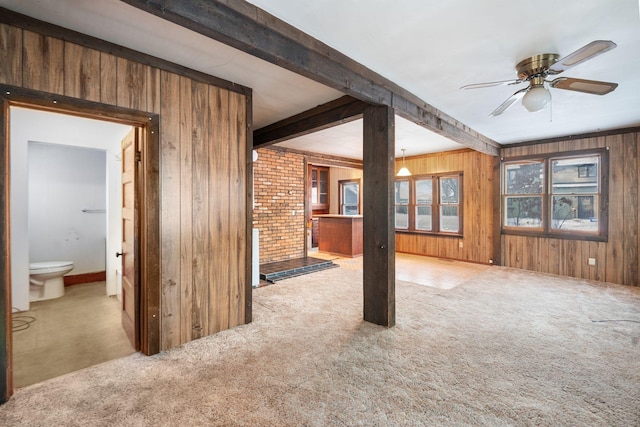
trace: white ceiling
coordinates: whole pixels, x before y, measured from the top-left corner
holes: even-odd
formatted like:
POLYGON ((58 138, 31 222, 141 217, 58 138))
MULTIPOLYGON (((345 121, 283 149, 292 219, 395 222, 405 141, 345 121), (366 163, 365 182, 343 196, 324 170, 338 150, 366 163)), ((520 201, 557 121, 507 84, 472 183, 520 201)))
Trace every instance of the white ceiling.
MULTIPOLYGON (((548 3, 519 0, 450 0, 446 2, 426 2, 422 0, 321 0, 302 2, 298 0, 250 0, 256 5, 331 46, 398 84, 467 126, 502 144, 640 125, 640 17, 637 0, 576 0, 548 3), (497 118, 488 114, 523 85, 460 90, 464 84, 515 78, 515 63, 537 53, 557 53, 564 56, 595 39, 612 40, 618 44, 617 48, 565 72, 563 76, 618 82, 616 91, 603 97, 553 89, 552 114, 548 108, 539 113, 529 113, 517 104, 497 118)), ((342 96, 339 92, 131 7, 117 0, 0 0, 0 6, 146 53, 250 87, 254 90, 254 124, 258 128, 342 96)), ((284 143, 295 148, 361 159, 361 122, 357 121, 284 143)), ((397 117, 396 154, 404 147, 408 156, 463 147, 397 117)))

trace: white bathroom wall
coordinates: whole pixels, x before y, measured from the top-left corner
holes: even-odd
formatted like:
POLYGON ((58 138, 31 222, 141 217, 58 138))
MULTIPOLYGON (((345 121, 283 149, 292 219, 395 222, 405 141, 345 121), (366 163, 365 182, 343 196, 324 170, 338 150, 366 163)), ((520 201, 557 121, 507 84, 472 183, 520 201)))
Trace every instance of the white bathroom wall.
POLYGON ((11 252, 12 306, 19 310, 29 310, 29 273, 28 186, 28 141, 43 142, 105 150, 107 167, 107 225, 108 229, 106 251, 107 295, 119 294, 117 275, 121 263, 119 258, 115 258, 115 253, 120 250, 121 242, 120 182, 121 174, 120 151, 120 142, 130 130, 131 126, 15 107, 10 108, 10 157, 11 185, 10 189, 11 219, 11 252))
POLYGON ((79 274, 106 271, 105 257, 107 228, 106 219, 106 154, 104 150, 36 142, 28 142, 28 217, 29 251, 31 262, 57 261, 74 261, 74 268, 70 274, 79 274))

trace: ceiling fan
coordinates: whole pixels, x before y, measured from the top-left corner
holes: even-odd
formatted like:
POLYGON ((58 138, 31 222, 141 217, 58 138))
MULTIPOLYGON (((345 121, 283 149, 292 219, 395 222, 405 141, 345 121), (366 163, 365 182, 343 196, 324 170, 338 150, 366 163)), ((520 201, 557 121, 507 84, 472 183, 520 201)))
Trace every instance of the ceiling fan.
POLYGON ((564 71, 618 46, 613 41, 595 40, 572 53, 560 59, 558 54, 548 53, 536 55, 520 61, 516 66, 518 79, 513 80, 479 83, 464 86, 460 89, 473 89, 504 85, 514 85, 526 82, 530 84, 525 88, 517 91, 490 114, 490 116, 499 116, 521 98, 524 107, 531 112, 542 110, 551 101, 551 95, 547 87, 574 91, 598 95, 604 95, 613 91, 619 85, 615 83, 566 77, 559 77, 552 80, 545 80, 549 76, 556 76, 564 71))

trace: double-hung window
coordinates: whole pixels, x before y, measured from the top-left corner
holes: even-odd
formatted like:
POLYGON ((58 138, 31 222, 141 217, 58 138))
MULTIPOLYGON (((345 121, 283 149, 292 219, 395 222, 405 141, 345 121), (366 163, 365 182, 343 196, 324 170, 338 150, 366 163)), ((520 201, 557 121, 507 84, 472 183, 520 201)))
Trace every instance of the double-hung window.
POLYGON ((395 181, 395 226, 397 231, 406 231, 443 234, 462 235, 462 173, 453 173, 449 174, 415 176, 395 181))
POLYGON ((502 167, 502 228, 505 233, 516 234, 539 235, 562 238, 606 241, 608 220, 607 210, 608 186, 608 153, 605 149, 541 156, 534 158, 517 158, 505 160, 502 167))
POLYGON ((345 215, 358 215, 360 212, 360 180, 341 180, 338 182, 339 186, 340 208, 340 214, 345 215))

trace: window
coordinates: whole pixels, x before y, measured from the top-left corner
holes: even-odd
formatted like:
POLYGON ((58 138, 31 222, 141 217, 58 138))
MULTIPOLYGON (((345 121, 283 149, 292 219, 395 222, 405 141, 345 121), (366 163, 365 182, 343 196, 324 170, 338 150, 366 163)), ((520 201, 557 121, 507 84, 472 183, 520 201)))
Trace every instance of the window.
POLYGON ((345 215, 358 215, 360 212, 360 199, 359 194, 360 180, 341 180, 337 183, 339 184, 340 204, 340 214, 345 215))
POLYGON ((608 154, 606 150, 568 153, 564 155, 552 155, 531 159, 511 159, 503 163, 502 225, 504 233, 525 234, 537 234, 562 238, 593 240, 607 240, 607 188, 608 154))
POLYGON ((409 180, 404 181, 395 181, 395 225, 396 229, 409 229, 409 180))
POLYGON ((395 181, 395 230, 417 232, 462 235, 462 193, 461 188, 462 174, 456 172, 455 174, 420 176, 415 176, 395 181))

